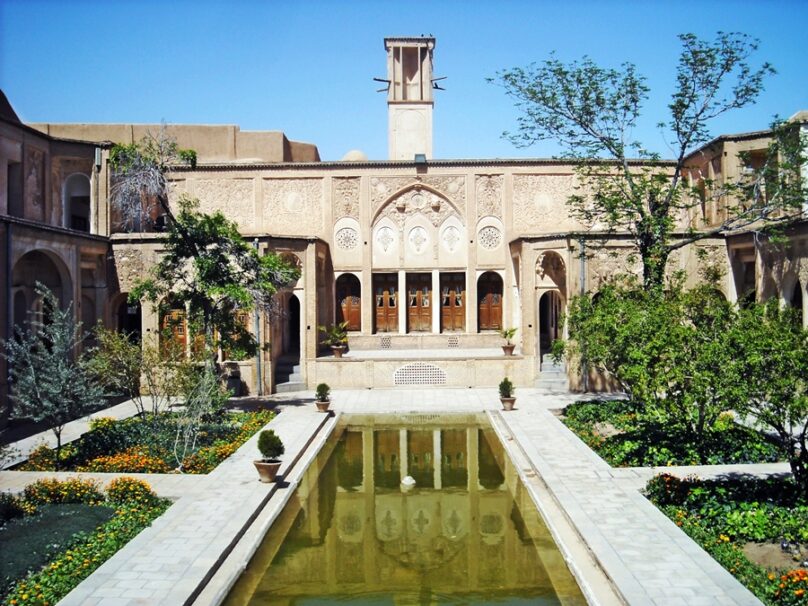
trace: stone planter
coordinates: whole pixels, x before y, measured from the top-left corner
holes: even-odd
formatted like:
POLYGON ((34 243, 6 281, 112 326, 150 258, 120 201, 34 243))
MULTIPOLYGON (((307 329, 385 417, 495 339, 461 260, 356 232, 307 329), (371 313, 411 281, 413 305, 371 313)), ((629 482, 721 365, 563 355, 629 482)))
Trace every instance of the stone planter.
POLYGON ((515 355, 513 353, 515 348, 515 344, 505 344, 507 345, 502 345, 503 352, 505 356, 511 356, 515 355))
POLYGON ((516 398, 514 397, 505 398, 504 396, 500 398, 504 411, 510 411, 514 409, 516 398))
POLYGON ((343 354, 347 349, 347 347, 345 346, 331 346, 332 351, 335 358, 342 358, 343 354))
POLYGON ((320 401, 322 400, 315 400, 315 403, 319 412, 323 412, 324 413, 328 412, 330 405, 330 400, 320 401))
POLYGON ((255 460, 253 462, 259 474, 259 481, 266 483, 270 483, 276 481, 276 476, 281 465, 281 461, 273 461, 255 460))

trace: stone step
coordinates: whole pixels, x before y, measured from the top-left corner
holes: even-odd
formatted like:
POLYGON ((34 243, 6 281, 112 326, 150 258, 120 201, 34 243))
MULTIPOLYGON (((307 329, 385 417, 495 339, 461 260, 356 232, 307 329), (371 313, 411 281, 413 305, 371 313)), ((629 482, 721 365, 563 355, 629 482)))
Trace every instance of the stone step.
POLYGON ((305 383, 301 382, 285 382, 283 383, 277 383, 275 386, 275 391, 278 393, 286 393, 300 391, 305 391, 307 388, 305 383))

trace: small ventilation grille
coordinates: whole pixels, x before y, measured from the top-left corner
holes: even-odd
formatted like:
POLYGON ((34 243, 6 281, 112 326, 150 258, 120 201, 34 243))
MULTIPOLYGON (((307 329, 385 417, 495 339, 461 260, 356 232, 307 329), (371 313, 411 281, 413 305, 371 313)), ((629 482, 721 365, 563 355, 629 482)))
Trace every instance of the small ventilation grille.
POLYGON ((380 348, 383 349, 391 349, 391 337, 389 336, 382 336, 380 339, 380 348))
POLYGON ((459 340, 458 336, 454 335, 448 337, 448 348, 459 348, 459 340))
POLYGON ((446 374, 444 370, 434 365, 421 362, 415 362, 401 367, 394 372, 394 385, 442 385, 446 384, 446 374))

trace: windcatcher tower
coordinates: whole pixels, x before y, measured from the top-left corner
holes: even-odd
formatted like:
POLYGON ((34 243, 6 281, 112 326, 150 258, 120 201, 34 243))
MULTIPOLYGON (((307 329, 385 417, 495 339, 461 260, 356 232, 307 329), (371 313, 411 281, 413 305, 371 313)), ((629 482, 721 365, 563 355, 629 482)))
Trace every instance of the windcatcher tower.
POLYGON ((385 38, 384 42, 387 53, 388 105, 389 120, 388 135, 390 160, 413 160, 416 154, 424 154, 428 159, 432 157, 432 114, 433 110, 432 61, 435 37, 404 37, 402 38, 385 38))

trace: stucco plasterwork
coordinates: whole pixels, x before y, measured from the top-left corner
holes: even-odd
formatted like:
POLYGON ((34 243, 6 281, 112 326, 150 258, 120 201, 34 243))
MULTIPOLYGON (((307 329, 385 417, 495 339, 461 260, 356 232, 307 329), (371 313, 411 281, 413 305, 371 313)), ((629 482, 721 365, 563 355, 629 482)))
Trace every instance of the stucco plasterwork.
POLYGON ((116 269, 118 278, 118 286, 121 292, 128 292, 133 288, 136 280, 145 277, 146 269, 146 263, 144 257, 144 251, 140 249, 127 247, 123 248, 114 247, 113 251, 114 265, 116 269))
POLYGON ((477 217, 492 216, 502 218, 502 203, 503 175, 477 175, 476 180, 477 217))
POLYGON ((513 222, 516 230, 525 233, 533 233, 541 231, 552 232, 558 232, 567 229, 574 229, 578 227, 577 223, 569 217, 566 205, 567 198, 574 192, 574 177, 570 175, 515 175, 514 180, 514 189, 513 222))
POLYGON ((352 227, 345 227, 340 229, 336 232, 335 239, 336 245, 343 250, 352 250, 356 248, 358 244, 359 236, 357 230, 352 227))
POLYGON ((482 228, 481 228, 478 234, 478 239, 482 247, 488 250, 493 250, 499 247, 502 242, 502 232, 495 226, 487 226, 482 228))
POLYGON ((254 179, 201 179, 195 182, 195 193, 200 203, 200 211, 205 212, 213 212, 217 210, 222 210, 227 218, 237 223, 240 228, 247 228, 254 223, 254 179))
POLYGON ((265 179, 263 187, 263 214, 264 228, 277 233, 296 234, 313 234, 320 233, 323 228, 323 179, 265 179))
POLYGON ((25 217, 28 219, 42 221, 45 219, 44 196, 45 187, 44 178, 45 171, 44 166, 44 152, 27 146, 25 153, 25 180, 24 184, 25 198, 25 217))
POLYGON ((359 204, 360 178, 334 178, 332 184, 333 198, 334 218, 337 219, 344 217, 359 218, 359 204))
POLYGON ((373 212, 377 212, 381 205, 397 192, 401 191, 410 186, 421 184, 440 192, 456 206, 460 212, 464 212, 466 207, 465 176, 426 176, 424 177, 375 177, 371 179, 370 184, 371 201, 373 212))
POLYGON ((451 204, 430 190, 422 188, 414 188, 405 191, 398 196, 390 200, 388 204, 383 208, 376 218, 374 224, 386 216, 401 228, 406 220, 414 215, 419 214, 423 215, 432 225, 436 227, 443 223, 448 217, 455 216, 462 220, 451 204))

